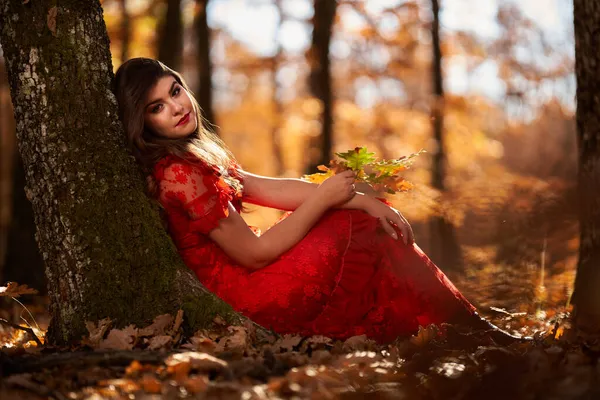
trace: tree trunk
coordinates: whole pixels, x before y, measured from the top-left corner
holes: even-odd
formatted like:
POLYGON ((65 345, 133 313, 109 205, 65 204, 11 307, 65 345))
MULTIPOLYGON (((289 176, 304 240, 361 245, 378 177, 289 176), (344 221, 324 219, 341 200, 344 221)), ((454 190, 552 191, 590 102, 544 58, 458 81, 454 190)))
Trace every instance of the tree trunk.
MULTIPOLYGON (((433 58, 432 67, 433 99, 431 107, 431 113, 432 129, 436 146, 436 150, 433 155, 432 166, 432 186, 442 193, 445 191, 446 159, 444 139, 444 97, 442 67, 442 59, 440 39, 439 12, 439 0, 432 0, 432 11, 433 15, 432 28, 432 40, 433 58)), ((433 261, 446 271, 460 269, 463 261, 453 225, 442 216, 433 216, 430 221, 431 248, 429 253, 433 261)))
POLYGON ((309 62, 311 70, 309 77, 309 87, 312 94, 320 101, 322 108, 322 125, 320 137, 310 141, 309 158, 309 162, 306 169, 307 173, 316 173, 316 167, 321 164, 328 165, 332 155, 333 111, 333 104, 332 83, 330 71, 330 55, 329 50, 337 5, 337 0, 314 0, 314 9, 312 43, 309 52, 309 62), (313 156, 314 152, 310 150, 318 147, 318 152, 313 156))
POLYGON ((284 16, 280 0, 276 0, 275 3, 280 19, 275 33, 276 51, 271 63, 271 72, 273 95, 273 126, 271 131, 272 142, 272 146, 275 168, 275 173, 279 176, 283 175, 285 169, 284 164, 284 160, 281 143, 281 128, 283 115, 282 92, 281 86, 278 81, 277 76, 283 52, 279 39, 280 31, 283 21, 284 16))
POLYGON ((166 0, 167 5, 167 9, 159 31, 160 32, 158 54, 158 59, 172 69, 179 71, 182 65, 183 51, 183 30, 181 8, 181 0, 166 0))
POLYGON ((120 0, 119 4, 121 9, 121 63, 125 62, 129 57, 129 47, 131 39, 131 20, 127 8, 127 0, 120 0))
POLYGON ((594 0, 574 0, 574 15, 577 91, 577 110, 576 114, 579 155, 578 172, 580 224, 580 248, 575 287, 572 299, 574 306, 574 319, 577 326, 584 330, 596 333, 600 333, 600 260, 600 96, 600 56, 597 45, 600 41, 600 3, 594 0))
POLYGON ((216 123, 213 109, 212 98, 212 66, 210 56, 210 31, 207 21, 207 7, 210 0, 197 0, 196 5, 197 9, 195 21, 195 25, 197 40, 198 87, 197 91, 199 104, 202 109, 204 117, 211 126, 216 123))
POLYGON ((12 209, 7 241, 7 252, 0 282, 12 281, 27 285, 38 290, 43 295, 46 290, 43 261, 35 240, 35 226, 32 206, 25 193, 25 171, 19 154, 15 154, 13 161, 12 209))
POLYGON ((183 307, 190 328, 210 327, 217 313, 233 324, 242 320, 231 308, 206 290, 185 266, 161 224, 157 210, 144 194, 144 180, 132 157, 126 150, 123 129, 117 118, 116 100, 109 88, 113 77, 109 43, 99 0, 64 1, 57 8, 55 0, 39 0, 28 2, 0 0, 0 40, 7 62, 11 92, 17 124, 17 140, 27 176, 26 196, 32 203, 37 231, 36 238, 45 263, 52 320, 48 332, 48 342, 62 344, 78 339, 86 333, 85 322, 110 317, 121 327, 131 323, 142 327, 157 315, 174 312, 183 307))

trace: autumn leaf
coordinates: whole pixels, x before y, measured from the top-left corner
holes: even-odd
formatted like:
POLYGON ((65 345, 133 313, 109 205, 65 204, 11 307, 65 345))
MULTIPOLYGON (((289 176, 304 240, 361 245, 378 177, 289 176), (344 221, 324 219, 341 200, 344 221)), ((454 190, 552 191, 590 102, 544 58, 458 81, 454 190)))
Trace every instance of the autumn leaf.
POLYGON ((0 297, 4 296, 15 297, 19 297, 20 295, 31 294, 37 294, 38 292, 36 289, 30 288, 25 284, 21 285, 15 282, 8 282, 6 286, 0 286, 0 297))
POLYGON ((438 334, 438 328, 434 325, 430 325, 427 327, 419 326, 419 329, 416 335, 414 335, 410 338, 410 342, 415 345, 419 347, 423 347, 433 340, 438 334))
POLYGON ((334 153, 339 157, 345 160, 347 166, 351 169, 355 171, 360 171, 366 166, 376 161, 375 153, 366 151, 368 150, 364 147, 357 147, 353 150, 351 150, 344 153, 334 153))

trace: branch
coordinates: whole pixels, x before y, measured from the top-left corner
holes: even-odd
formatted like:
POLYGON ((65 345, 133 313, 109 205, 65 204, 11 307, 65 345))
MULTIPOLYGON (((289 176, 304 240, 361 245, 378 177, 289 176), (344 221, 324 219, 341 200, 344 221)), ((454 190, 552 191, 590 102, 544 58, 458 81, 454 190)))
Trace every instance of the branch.
POLYGON ((6 320, 7 319, 0 318, 0 323, 6 325, 15 329, 23 330, 31 335, 39 347, 42 347, 43 345, 31 328, 27 327, 19 326, 21 325, 14 324, 6 320))

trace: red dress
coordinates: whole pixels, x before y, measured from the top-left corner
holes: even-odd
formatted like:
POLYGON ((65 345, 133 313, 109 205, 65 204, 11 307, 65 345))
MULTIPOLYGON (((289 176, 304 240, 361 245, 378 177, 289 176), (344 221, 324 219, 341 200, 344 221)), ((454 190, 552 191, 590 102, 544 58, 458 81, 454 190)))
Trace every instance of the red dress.
MULTIPOLYGON (((377 219, 360 210, 329 210, 302 240, 267 266, 255 271, 238 265, 207 235, 228 213, 227 205, 229 201, 239 212, 242 198, 225 181, 216 169, 202 162, 196 164, 169 154, 155 165, 154 174, 160 189, 160 201, 166 211, 170 233, 184 261, 206 287, 252 320, 279 333, 297 333, 303 335, 323 335, 340 339, 364 334, 380 342, 388 342, 398 337, 412 334, 422 325, 445 322, 474 312, 474 308, 448 279, 416 245, 406 245, 400 240, 395 240, 382 230, 377 219)), ((235 164, 228 171, 239 178, 235 164)))

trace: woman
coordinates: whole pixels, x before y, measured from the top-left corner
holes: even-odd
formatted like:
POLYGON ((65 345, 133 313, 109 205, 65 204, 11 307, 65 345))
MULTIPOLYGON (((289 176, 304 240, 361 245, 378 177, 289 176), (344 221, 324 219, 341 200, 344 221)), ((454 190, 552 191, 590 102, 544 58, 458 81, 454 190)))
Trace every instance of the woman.
POLYGON ((242 169, 221 141, 204 127, 200 108, 181 76, 158 61, 145 58, 127 60, 117 71, 113 89, 119 104, 119 116, 124 125, 131 150, 148 175, 149 191, 164 207, 169 232, 183 259, 205 286, 252 320, 279 333, 318 334, 341 339, 362 334, 381 342, 390 342, 400 335, 411 335, 422 325, 445 322, 465 324, 488 329, 492 326, 478 317, 474 308, 447 278, 414 243, 412 231, 406 219, 397 211, 371 195, 356 190, 353 173, 348 171, 334 176, 317 185, 294 179, 275 179, 252 174, 242 169), (249 228, 240 215, 242 201, 292 212, 261 235, 249 228))

